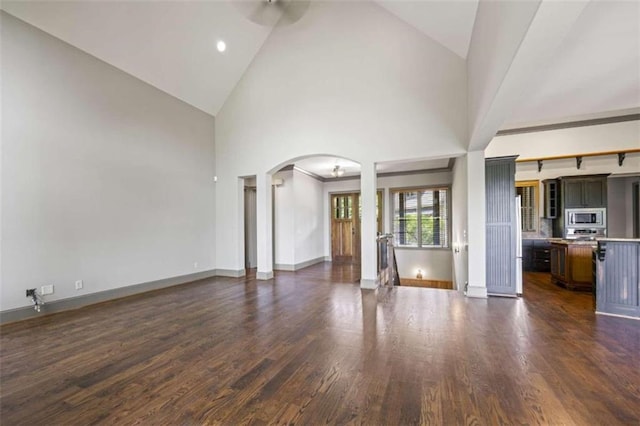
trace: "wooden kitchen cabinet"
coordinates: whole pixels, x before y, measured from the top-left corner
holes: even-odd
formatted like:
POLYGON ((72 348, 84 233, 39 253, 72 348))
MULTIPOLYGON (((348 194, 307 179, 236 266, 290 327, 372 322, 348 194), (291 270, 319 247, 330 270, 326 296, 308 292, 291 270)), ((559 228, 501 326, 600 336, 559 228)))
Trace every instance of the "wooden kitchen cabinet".
POLYGON ((566 256, 568 248, 566 244, 560 243, 552 243, 550 249, 550 270, 552 281, 565 281, 566 277, 566 256))
POLYGON ((581 242, 572 242, 562 241, 560 242, 552 242, 550 250, 550 269, 552 282, 572 290, 581 290, 592 291, 592 251, 596 244, 581 242))

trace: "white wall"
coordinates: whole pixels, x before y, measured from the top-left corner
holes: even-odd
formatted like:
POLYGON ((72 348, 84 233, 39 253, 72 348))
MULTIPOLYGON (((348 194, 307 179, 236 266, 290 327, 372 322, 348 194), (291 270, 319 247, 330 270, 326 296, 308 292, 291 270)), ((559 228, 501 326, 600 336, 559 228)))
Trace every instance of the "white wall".
MULTIPOLYGON (((335 3, 331 2, 312 2, 302 19, 292 25, 275 28, 216 118, 216 163, 218 176, 217 197, 225 206, 237 204, 238 192, 234 182, 237 177, 264 173, 304 156, 328 154, 357 161, 365 167, 378 161, 428 158, 462 154, 465 150, 466 117, 465 64, 462 59, 372 2, 335 3)), ((241 269, 236 250, 225 245, 237 243, 238 213, 219 204, 216 219, 225 226, 218 227, 217 240, 219 245, 217 267, 227 269, 241 269)))
POLYGON ((626 196, 625 192, 627 184, 627 178, 616 178, 612 179, 609 179, 607 185, 607 199, 608 203, 607 218, 608 223, 607 230, 608 237, 624 238, 626 234, 627 215, 631 220, 631 210, 627 214, 626 207, 626 196))
MULTIPOLYGON (((443 280, 452 281, 452 249, 432 249, 396 248, 396 255, 400 277, 409 278, 415 277, 418 269, 422 269, 424 279, 443 280)), ((391 232, 392 226, 392 201, 390 193, 392 189, 431 186, 450 186, 452 182, 452 172, 435 172, 381 177, 377 177, 377 189, 383 191, 383 228, 385 232, 391 232)), ((330 199, 332 193, 349 192, 360 192, 360 179, 351 179, 346 180, 328 181, 324 183, 324 222, 326 231, 324 238, 324 253, 325 257, 331 257, 331 218, 330 199)))
POLYGON ((467 160, 466 155, 456 158, 453 169, 452 188, 452 238, 451 238, 454 249, 452 256, 453 260, 453 274, 454 288, 460 290, 464 290, 465 284, 468 280, 468 265, 467 236, 468 222, 467 213, 468 209, 467 196, 467 160), (457 246, 458 252, 454 251, 457 246))
POLYGON ((294 178, 292 170, 278 172, 274 175, 274 179, 283 179, 283 184, 273 188, 274 194, 274 244, 275 248, 274 255, 274 263, 277 265, 295 265, 295 208, 297 201, 295 197, 294 186, 294 178))
POLYGON ((607 232, 608 237, 617 238, 633 238, 633 199, 632 195, 633 183, 640 182, 640 169, 637 176, 615 177, 608 179, 608 192, 607 196, 608 204, 607 217, 608 225, 607 232))
POLYGON ((284 180, 283 185, 274 187, 275 200, 274 209, 274 243, 275 247, 274 260, 277 269, 290 269, 302 263, 323 257, 324 246, 323 197, 323 183, 307 175, 296 170, 287 170, 275 173, 274 178, 284 180))
POLYGON ((1 311, 29 305, 24 289, 55 284, 55 293, 45 298, 50 301, 213 269, 215 255, 214 196, 214 118, 6 14, 2 13, 2 200, 2 242, 1 311), (73 281, 84 279, 84 289, 76 292, 73 281))
POLYGON ((324 256, 324 236, 323 183, 294 169, 295 218, 295 255, 294 259, 296 265, 305 262, 317 259, 324 256))

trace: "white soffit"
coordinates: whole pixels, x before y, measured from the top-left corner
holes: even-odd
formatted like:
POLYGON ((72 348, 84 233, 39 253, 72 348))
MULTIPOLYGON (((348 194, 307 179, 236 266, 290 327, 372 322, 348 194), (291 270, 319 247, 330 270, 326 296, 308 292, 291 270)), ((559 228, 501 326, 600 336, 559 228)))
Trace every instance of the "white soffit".
POLYGON ((640 107, 640 1, 614 1, 594 0, 587 7, 556 53, 553 60, 545 70, 541 70, 539 86, 533 95, 525 99, 502 128, 526 127, 530 125, 543 122, 548 123, 564 121, 566 117, 580 117, 587 116, 591 118, 607 116, 607 112, 631 109, 640 107))
POLYGON ((360 176, 361 167, 359 163, 342 158, 331 156, 316 156, 296 161, 295 166, 303 170, 325 178, 332 178, 331 172, 336 165, 340 166, 344 171, 344 176, 360 176))
POLYGON ((1 6, 4 11, 212 115, 216 114, 268 36, 272 28, 253 23, 228 1, 102 1, 98 2, 88 1, 3 1, 1 6), (216 48, 217 40, 224 40, 228 49, 220 54, 216 48))
MULTIPOLYGON (((359 163, 333 156, 316 156, 296 161, 295 166, 303 170, 328 179, 332 178, 331 172, 336 165, 339 165, 345 172, 343 176, 360 176, 361 167, 359 163)), ((418 171, 447 169, 449 165, 449 158, 435 159, 385 162, 377 163, 376 170, 378 174, 385 173, 398 173, 418 171)))
POLYGON ((450 158, 440 158, 438 159, 431 159, 412 161, 403 161, 383 162, 377 163, 376 167, 377 173, 392 173, 413 171, 434 170, 448 169, 450 158))
POLYGON ((462 1, 448 0, 378 0, 377 3, 384 8, 429 37, 435 40, 465 60, 467 56, 479 0, 466 0, 462 1))

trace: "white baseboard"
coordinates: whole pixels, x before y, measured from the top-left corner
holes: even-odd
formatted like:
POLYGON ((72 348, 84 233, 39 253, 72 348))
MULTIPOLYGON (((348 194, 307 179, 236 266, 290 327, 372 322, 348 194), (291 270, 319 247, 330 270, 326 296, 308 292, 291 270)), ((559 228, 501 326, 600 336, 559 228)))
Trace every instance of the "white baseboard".
POLYGON ((379 283, 377 279, 361 279, 360 282, 360 287, 363 289, 374 289, 374 290, 378 288, 379 283))
POLYGON ((325 261, 325 257, 320 257, 295 264, 275 264, 274 267, 275 270, 288 271, 296 271, 316 264, 321 263, 325 261))
POLYGON ((274 276, 273 271, 263 272, 258 271, 256 274, 256 279, 261 280, 268 280, 273 278, 274 276))
POLYGON ((216 276, 237 278, 242 277, 246 275, 246 270, 244 269, 237 270, 225 269, 216 269, 216 276))
POLYGON ((467 297, 474 298, 486 298, 488 297, 487 293, 487 289, 486 287, 476 286, 469 285, 467 288, 466 293, 465 293, 467 297))
POLYGON ((623 318, 635 320, 640 320, 640 317, 637 317, 619 314, 608 313, 599 311, 594 312, 599 315, 603 315, 621 318, 623 318))

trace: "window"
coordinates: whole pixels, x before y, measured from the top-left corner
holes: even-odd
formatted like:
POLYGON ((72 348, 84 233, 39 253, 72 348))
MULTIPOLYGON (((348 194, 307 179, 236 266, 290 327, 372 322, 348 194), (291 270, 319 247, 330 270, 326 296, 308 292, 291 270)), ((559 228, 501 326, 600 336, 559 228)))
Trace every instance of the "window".
POLYGON ((449 247, 449 188, 429 188, 427 189, 393 191, 393 229, 396 245, 407 247, 436 247, 445 248, 449 247))
POLYGON ((333 217, 336 219, 352 219, 352 205, 353 201, 352 194, 348 194, 341 196, 334 196, 333 201, 333 217))
POLYGON ((516 194, 521 196, 521 208, 520 212, 521 218, 521 230, 524 232, 537 232, 538 213, 538 192, 539 180, 533 180, 531 181, 516 181, 516 194))

